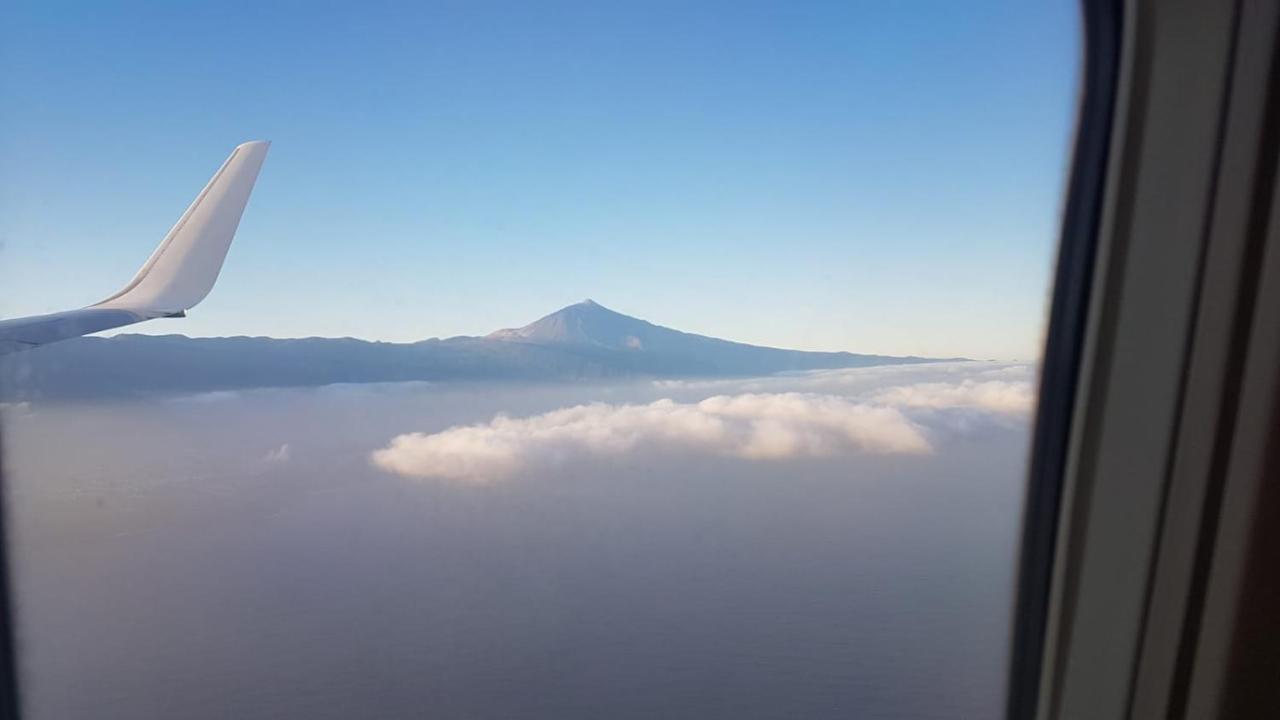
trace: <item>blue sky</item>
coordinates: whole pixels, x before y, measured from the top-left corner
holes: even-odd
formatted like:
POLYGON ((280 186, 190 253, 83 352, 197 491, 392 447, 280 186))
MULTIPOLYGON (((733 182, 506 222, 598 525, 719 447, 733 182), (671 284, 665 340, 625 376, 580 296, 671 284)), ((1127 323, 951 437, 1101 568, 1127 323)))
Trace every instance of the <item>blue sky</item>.
POLYGON ((1038 355, 1077 90, 1080 28, 1071 2, 843 2, 319 3, 7 3, 0 13, 0 316, 61 310, 100 300, 128 279, 232 148, 245 139, 270 139, 273 147, 217 288, 185 321, 152 321, 129 331, 199 335, 349 336, 401 341, 514 327, 583 297, 664 325, 738 340, 796 348, 1023 359, 1038 355))

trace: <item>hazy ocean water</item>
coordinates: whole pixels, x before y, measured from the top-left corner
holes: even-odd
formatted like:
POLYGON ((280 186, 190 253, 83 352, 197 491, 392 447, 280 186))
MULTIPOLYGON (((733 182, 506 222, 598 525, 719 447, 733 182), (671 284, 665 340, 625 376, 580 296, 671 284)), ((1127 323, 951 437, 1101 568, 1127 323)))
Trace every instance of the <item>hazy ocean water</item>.
POLYGON ((991 422, 969 412, 929 430, 933 453, 751 460, 684 449, 562 458, 493 483, 407 478, 375 468, 368 455, 400 433, 489 421, 497 411, 520 417, 593 400, 617 403, 760 389, 744 383, 551 386, 406 384, 261 391, 87 404, 34 404, 5 412, 8 489, 13 516, 23 699, 31 718, 676 718, 979 718, 1000 714, 1014 555, 1027 431, 1025 421, 991 422))

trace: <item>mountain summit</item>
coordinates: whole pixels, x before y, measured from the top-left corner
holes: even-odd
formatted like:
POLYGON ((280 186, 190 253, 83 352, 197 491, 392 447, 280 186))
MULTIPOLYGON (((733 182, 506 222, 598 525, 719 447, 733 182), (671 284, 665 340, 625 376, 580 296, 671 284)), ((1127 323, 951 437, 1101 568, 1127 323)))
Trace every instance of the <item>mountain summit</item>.
POLYGON ((868 355, 840 352, 808 352, 757 346, 678 331, 613 311, 589 299, 554 312, 522 328, 500 330, 484 337, 459 337, 408 343, 368 342, 349 338, 337 339, 210 338, 134 335, 78 338, 0 358, 0 401, 44 397, 84 397, 107 394, 145 394, 365 382, 515 380, 556 381, 599 378, 752 376, 779 372, 929 362, 927 358, 868 355))
POLYGON ((645 340, 664 334, 686 335, 685 334, 613 311, 589 299, 563 308, 521 328, 499 330, 487 336, 488 339, 538 343, 593 346, 623 350, 643 350, 646 346, 645 340))
POLYGON ((727 376, 924 361, 924 358, 863 355, 844 352, 808 352, 751 345, 680 331, 616 312, 589 299, 557 311, 521 328, 500 330, 485 337, 485 341, 515 345, 553 348, 582 357, 597 359, 622 374, 661 376, 727 376))

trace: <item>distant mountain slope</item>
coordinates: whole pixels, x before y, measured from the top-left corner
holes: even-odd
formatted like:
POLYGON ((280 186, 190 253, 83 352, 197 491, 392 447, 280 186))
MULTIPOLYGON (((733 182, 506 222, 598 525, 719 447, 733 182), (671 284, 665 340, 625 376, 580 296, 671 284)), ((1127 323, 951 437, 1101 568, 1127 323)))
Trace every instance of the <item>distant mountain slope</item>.
POLYGON ((743 376, 787 371, 928 362, 926 358, 795 351, 749 345, 677 331, 609 310, 590 300, 561 309, 522 328, 497 331, 486 337, 462 337, 407 343, 370 342, 347 338, 272 339, 259 337, 193 338, 182 336, 122 335, 110 338, 79 338, 0 358, 0 399, 9 401, 45 397, 64 398, 221 390, 264 387, 417 380, 564 380, 598 378, 743 376))
POLYGON ((566 307, 521 328, 500 330, 488 335, 489 339, 516 341, 546 344, 564 344, 591 345, 624 350, 652 349, 655 339, 658 343, 694 339, 709 339, 663 327, 610 310, 589 299, 566 307))
POLYGON ((922 358, 851 354, 846 352, 808 352, 757 346, 678 331, 610 310, 589 299, 546 316, 522 328, 499 330, 485 339, 558 348, 576 353, 610 357, 610 365, 638 373, 661 375, 750 375, 786 371, 926 361, 922 358))

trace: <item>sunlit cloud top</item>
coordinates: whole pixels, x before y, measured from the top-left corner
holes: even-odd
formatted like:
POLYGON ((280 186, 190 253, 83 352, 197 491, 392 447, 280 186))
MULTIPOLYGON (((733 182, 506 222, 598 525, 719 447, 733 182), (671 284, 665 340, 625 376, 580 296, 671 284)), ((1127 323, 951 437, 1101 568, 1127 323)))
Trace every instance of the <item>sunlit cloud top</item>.
MULTIPOLYGON (((666 398, 645 404, 584 404, 522 418, 499 415, 488 422, 451 428, 435 433, 408 433, 393 437, 387 446, 372 452, 371 461, 384 470, 405 476, 483 482, 512 478, 527 470, 559 466, 578 457, 618 457, 651 452, 689 451, 756 461, 863 454, 931 454, 931 424, 949 422, 933 411, 958 409, 1021 421, 1028 417, 1034 401, 1031 383, 1027 367, 1011 370, 974 364, 954 380, 868 386, 863 381, 852 398, 833 392, 780 391, 727 393, 685 402, 666 398), (1009 379, 983 379, 990 374, 1013 377, 1009 379)), ((839 373, 812 373, 737 382, 747 385, 770 384, 781 386, 837 385, 856 376, 864 380, 873 373, 850 371, 839 373)))

